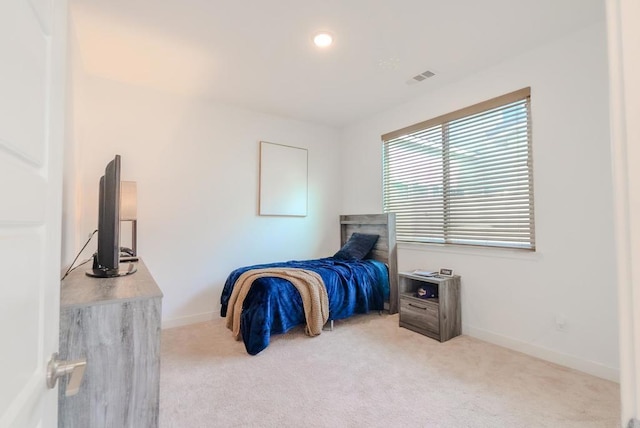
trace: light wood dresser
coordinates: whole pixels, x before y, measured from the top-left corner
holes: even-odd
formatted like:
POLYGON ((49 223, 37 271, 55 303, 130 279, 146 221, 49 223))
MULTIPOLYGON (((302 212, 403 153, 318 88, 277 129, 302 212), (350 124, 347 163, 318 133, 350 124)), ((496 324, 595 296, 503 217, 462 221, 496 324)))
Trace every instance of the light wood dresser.
POLYGON ((405 272, 399 274, 399 286, 400 306, 399 325, 437 340, 443 342, 461 334, 460 282, 460 276, 456 275, 452 277, 437 277, 433 276, 427 277, 405 272), (434 298, 419 298, 416 291, 421 287, 435 294, 434 298))
POLYGON ((62 283, 61 289, 60 334, 59 355, 61 360, 73 360, 85 358, 87 362, 86 370, 78 394, 67 398, 65 394, 68 378, 60 378, 59 395, 59 427, 70 428, 87 428, 116 427, 149 428, 158 426, 159 400, 161 305, 162 293, 142 260, 136 262, 137 272, 123 277, 103 279, 87 277, 83 267, 76 269, 62 283))

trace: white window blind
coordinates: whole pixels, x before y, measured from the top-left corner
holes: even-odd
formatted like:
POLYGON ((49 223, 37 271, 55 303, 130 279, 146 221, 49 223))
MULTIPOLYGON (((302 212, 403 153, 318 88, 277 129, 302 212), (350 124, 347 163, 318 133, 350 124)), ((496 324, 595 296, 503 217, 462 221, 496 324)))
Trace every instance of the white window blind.
POLYGON ((396 232, 398 241, 490 246, 535 249, 530 107, 530 87, 406 128, 382 136, 383 144, 383 192, 384 212, 396 212, 396 232))

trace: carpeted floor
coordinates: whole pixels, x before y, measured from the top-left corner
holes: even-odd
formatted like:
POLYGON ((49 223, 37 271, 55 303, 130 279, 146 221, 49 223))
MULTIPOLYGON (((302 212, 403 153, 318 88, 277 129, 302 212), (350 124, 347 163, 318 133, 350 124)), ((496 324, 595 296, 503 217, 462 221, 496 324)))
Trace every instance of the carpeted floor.
POLYGON ((257 356, 247 355, 243 343, 233 340, 222 319, 162 331, 160 427, 390 427, 567 427, 619 427, 619 385, 466 336, 460 336, 443 344, 398 326, 398 316, 370 314, 338 322, 333 330, 312 339, 304 335, 302 328, 272 338, 270 346, 257 356))

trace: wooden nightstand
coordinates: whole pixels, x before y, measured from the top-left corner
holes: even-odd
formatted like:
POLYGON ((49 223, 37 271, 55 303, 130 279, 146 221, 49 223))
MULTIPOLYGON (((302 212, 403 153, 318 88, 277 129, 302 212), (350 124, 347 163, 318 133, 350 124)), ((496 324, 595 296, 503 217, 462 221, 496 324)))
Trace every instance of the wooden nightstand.
POLYGON ((443 342, 461 334, 460 283, 460 276, 456 275, 452 277, 427 277, 406 272, 399 274, 399 294, 400 306, 399 325, 414 331, 443 342), (435 298, 419 298, 416 291, 421 287, 432 289, 435 293, 435 298))

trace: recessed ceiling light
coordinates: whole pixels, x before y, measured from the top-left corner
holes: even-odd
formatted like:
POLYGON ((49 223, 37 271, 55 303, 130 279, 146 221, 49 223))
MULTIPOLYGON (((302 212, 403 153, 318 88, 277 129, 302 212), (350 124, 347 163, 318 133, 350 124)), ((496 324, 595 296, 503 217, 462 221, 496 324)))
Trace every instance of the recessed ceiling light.
POLYGON ((333 41, 333 39, 332 35, 326 32, 321 32, 317 34, 316 34, 313 39, 314 43, 317 47, 324 48, 325 48, 331 45, 333 41))

